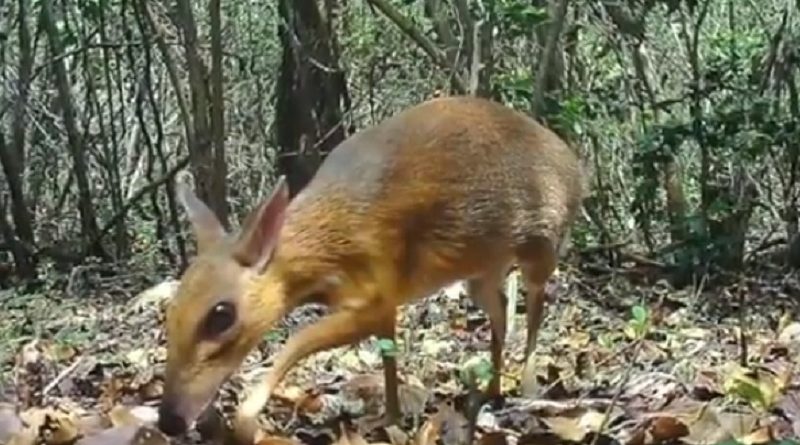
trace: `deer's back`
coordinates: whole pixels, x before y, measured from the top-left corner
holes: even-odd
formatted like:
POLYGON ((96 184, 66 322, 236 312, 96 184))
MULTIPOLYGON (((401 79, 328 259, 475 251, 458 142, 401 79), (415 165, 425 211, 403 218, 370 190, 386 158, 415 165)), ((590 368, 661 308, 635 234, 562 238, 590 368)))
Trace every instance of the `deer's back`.
POLYGON ((564 231, 574 218, 582 197, 582 180, 579 162, 573 151, 556 135, 522 114, 492 102, 475 98, 457 97, 432 100, 411 108, 349 138, 332 151, 313 179, 292 203, 289 218, 298 230, 321 233, 327 238, 336 238, 342 249, 358 249, 359 243, 394 259, 406 275, 418 273, 420 268, 451 267, 463 269, 480 268, 491 256, 504 256, 515 247, 536 238, 544 238, 557 245, 564 231))

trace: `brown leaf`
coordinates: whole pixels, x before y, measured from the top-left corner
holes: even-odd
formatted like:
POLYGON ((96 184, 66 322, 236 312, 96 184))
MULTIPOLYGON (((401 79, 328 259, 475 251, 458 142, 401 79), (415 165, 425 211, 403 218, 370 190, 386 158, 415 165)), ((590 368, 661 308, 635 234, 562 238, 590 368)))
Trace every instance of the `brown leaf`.
POLYGON ((657 441, 673 441, 688 435, 689 434, 689 430, 686 425, 679 420, 673 417, 663 416, 653 418, 649 428, 651 436, 657 441))
POLYGON ((784 414, 791 423, 795 434, 800 438, 800 395, 796 392, 790 392, 783 397, 777 406, 782 410, 784 414))
POLYGON ((341 400, 345 406, 363 406, 363 410, 365 414, 378 414, 382 408, 385 396, 384 383, 384 378, 382 373, 373 373, 369 374, 361 374, 354 376, 342 385, 340 395, 341 400))
POLYGON ((298 412, 305 414, 318 414, 324 407, 324 401, 319 392, 315 391, 308 391, 302 397, 298 397, 294 403, 298 412))
POLYGON ((409 440, 408 434, 395 425, 390 425, 384 429, 389 440, 392 445, 406 445, 409 440))
POLYGON ((478 445, 507 445, 508 441, 505 433, 498 431, 487 433, 482 435, 478 442, 478 445))
POLYGON ((145 426, 127 425, 108 429, 94 435, 85 437, 76 442, 75 445, 169 445, 169 440, 160 432, 153 427, 145 426))
POLYGON ((460 445, 467 442, 468 427, 468 422, 464 416, 459 412, 455 410, 449 405, 444 403, 439 405, 439 411, 433 416, 431 420, 439 425, 439 434, 444 445, 460 445))
POLYGON ((743 413, 719 412, 717 417, 722 428, 728 435, 728 437, 737 438, 745 436, 753 431, 758 425, 759 419, 757 415, 743 413))
POLYGON ((72 444, 79 436, 78 419, 73 415, 62 412, 55 412, 45 416, 44 424, 39 428, 40 436, 46 445, 65 445, 72 444))
POLYGON ((160 399, 163 394, 163 388, 164 384, 162 380, 157 378, 152 378, 148 381, 140 385, 138 390, 139 396, 142 401, 148 401, 160 399))
POLYGON ((424 414, 426 404, 430 396, 428 389, 414 376, 411 375, 406 378, 406 383, 399 385, 398 392, 399 401, 402 413, 406 415, 417 416, 424 414))
POLYGON ((288 438, 276 436, 268 436, 258 441, 255 445, 301 445, 297 441, 288 438))
POLYGON ((21 408, 25 408, 42 405, 42 392, 48 381, 55 376, 55 365, 49 342, 35 339, 21 346, 15 358, 14 377, 16 384, 16 390, 21 408))
POLYGON ((715 373, 708 371, 701 371, 696 374, 694 383, 692 388, 693 394, 696 397, 700 400, 706 401, 718 397, 720 397, 725 393, 717 381, 717 376, 715 373))
POLYGON ((738 438, 738 442, 744 445, 756 445, 765 444, 771 442, 776 439, 773 435, 770 426, 763 426, 748 434, 744 436, 738 438))
POLYGON ((441 425, 439 419, 434 417, 425 422, 418 432, 414 442, 415 445, 435 445, 439 437, 441 425))
POLYGON ((28 430, 33 433, 33 436, 47 445, 63 445, 70 444, 75 441, 80 434, 79 424, 80 425, 78 416, 74 413, 61 408, 48 408, 33 408, 25 411, 20 414, 20 419, 28 430))

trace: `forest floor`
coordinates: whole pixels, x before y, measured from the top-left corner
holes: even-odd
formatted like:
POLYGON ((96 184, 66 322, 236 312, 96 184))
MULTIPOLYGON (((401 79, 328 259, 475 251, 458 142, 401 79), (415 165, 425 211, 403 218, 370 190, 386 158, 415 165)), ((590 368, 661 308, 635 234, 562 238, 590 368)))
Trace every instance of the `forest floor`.
MULTIPOLYGON (((636 285, 622 273, 591 274, 565 266, 551 281, 549 304, 536 351, 539 392, 535 399, 521 399, 518 389, 525 339, 524 299, 520 298, 513 331, 506 345, 502 404, 484 404, 476 416, 474 443, 531 445, 554 444, 758 444, 800 436, 800 379, 796 371, 800 347, 800 278, 777 268, 748 271, 743 293, 736 286, 676 291, 662 282, 636 285)), ((150 427, 161 393, 165 349, 162 329, 164 304, 174 288, 174 282, 154 286, 131 271, 127 277, 91 278, 80 287, 71 276, 66 290, 25 294, 9 290, 0 295, 0 443, 34 444, 37 436, 49 444, 95 445, 168 443, 150 427)), ((304 361, 288 375, 262 415, 262 426, 271 436, 260 443, 457 445, 467 443, 467 391, 462 372, 488 362, 489 330, 485 316, 455 287, 404 308, 398 324, 398 357, 404 425, 384 429, 381 419, 384 399, 379 343, 375 340, 316 354, 304 361)), ((259 373, 292 331, 316 319, 324 310, 312 307, 293 312, 263 342, 221 392, 217 405, 226 415, 232 412, 241 389, 259 373)), ((224 434, 210 428, 203 439, 196 431, 179 443, 218 443, 224 434)))

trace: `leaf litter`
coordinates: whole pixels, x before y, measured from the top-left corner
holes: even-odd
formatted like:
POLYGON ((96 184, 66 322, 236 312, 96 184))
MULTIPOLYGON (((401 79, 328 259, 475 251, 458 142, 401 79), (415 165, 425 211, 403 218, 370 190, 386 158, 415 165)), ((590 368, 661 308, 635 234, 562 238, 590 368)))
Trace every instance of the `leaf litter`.
MULTIPOLYGON (((750 285, 746 296, 749 307, 770 307, 769 312, 737 307, 734 289, 674 290, 660 282, 647 286, 611 274, 595 275, 568 269, 561 272, 548 288, 551 300, 536 351, 538 389, 535 399, 521 398, 518 390, 526 334, 523 301, 520 297, 513 329, 506 342, 502 401, 480 400, 477 407, 463 378, 465 368, 489 359, 490 330, 486 317, 463 295, 463 287, 454 286, 404 309, 398 320, 397 349, 403 424, 387 427, 383 422, 384 392, 380 342, 375 339, 313 355, 289 374, 264 410, 261 422, 265 435, 258 444, 413 445, 454 444, 622 444, 629 445, 738 443, 748 445, 800 437, 800 384, 796 363, 800 353, 800 324, 796 302, 786 296, 800 289, 796 279, 781 277, 779 287, 763 276, 750 285), (742 325, 741 309, 746 310, 747 322, 742 325)), ((86 298, 61 295, 20 295, 4 290, 0 297, 7 319, 0 332, 0 382, 0 443, 12 445, 170 444, 156 428, 157 408, 163 390, 164 338, 163 327, 164 308, 178 282, 168 279, 125 299, 96 288, 86 298)), ((265 372, 264 365, 293 331, 316 320, 326 308, 311 306, 294 311, 264 341, 223 389, 214 407, 188 436, 171 442, 184 444, 226 443, 228 420, 244 387, 265 372)))

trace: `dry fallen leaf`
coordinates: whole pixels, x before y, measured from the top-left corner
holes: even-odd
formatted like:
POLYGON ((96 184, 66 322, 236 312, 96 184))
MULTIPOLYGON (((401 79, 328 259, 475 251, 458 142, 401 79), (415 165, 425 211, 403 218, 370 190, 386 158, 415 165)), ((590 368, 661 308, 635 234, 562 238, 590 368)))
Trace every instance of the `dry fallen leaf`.
POLYGON ((386 435, 388 436, 389 440, 392 445, 406 445, 409 440, 408 434, 395 425, 391 425, 385 428, 386 435))
POLYGON ((508 445, 508 440, 505 433, 497 431, 488 433, 482 435, 478 442, 478 445, 508 445))
POLYGON ((392 445, 385 443, 375 443, 369 444, 358 432, 348 429, 344 424, 340 424, 341 433, 339 437, 333 445, 392 445))
POLYGON ((300 443, 292 439, 276 436, 268 436, 258 441, 255 445, 300 445, 300 443))
POLYGON ((435 423, 438 427, 438 433, 443 444, 448 445, 461 445, 467 442, 468 428, 468 421, 463 415, 448 404, 440 404, 436 413, 432 416, 430 421, 435 423))
POLYGON ((38 339, 34 339, 20 347, 15 359, 14 372, 14 380, 16 384, 16 392, 20 408, 25 409, 41 405, 43 401, 43 391, 48 382, 55 378, 55 362, 49 342, 38 339))
POLYGON ((748 434, 744 436, 737 438, 737 441, 744 445, 755 445, 766 444, 776 439, 773 435, 770 426, 763 426, 748 434))
POLYGON ((434 417, 425 422, 419 430, 414 441, 414 445, 435 445, 439 437, 441 425, 440 420, 434 416, 434 417))
POLYGON ((800 322, 793 322, 784 327, 778 337, 778 341, 783 344, 787 346, 791 346, 796 348, 800 346, 800 322))
POLYGON ((40 428, 40 435, 46 445, 71 445, 81 435, 78 427, 79 423, 77 418, 73 413, 56 412, 45 416, 45 422, 40 428))
POLYGON ((541 419, 555 435, 564 440, 574 442, 581 442, 588 433, 585 428, 581 427, 578 419, 558 416, 554 417, 544 418, 541 419))
MULTIPOLYGON (((59 407, 55 408, 49 407, 44 408, 32 408, 25 411, 20 414, 20 419, 25 427, 25 431, 19 434, 25 437, 31 436, 47 445, 64 445, 73 443, 81 434, 79 417, 75 413, 59 407)), ((23 440, 22 436, 17 440, 23 440)))
POLYGON ((430 396, 429 391, 417 377, 410 375, 406 378, 406 382, 400 385, 398 389, 398 396, 401 410, 404 415, 419 416, 423 414, 428 400, 430 396))
POLYGON ((689 430, 686 425, 676 418, 667 416, 660 416, 653 419, 652 420, 649 426, 649 431, 653 439, 659 442, 664 442, 675 441, 689 434, 689 430))
MULTIPOLYGON (((574 409, 565 412, 561 415, 549 417, 544 417, 540 420, 547 425, 554 434, 565 440, 580 442, 590 433, 595 433, 599 432, 605 418, 605 414, 592 409, 574 409)), ((622 414, 621 410, 614 409, 608 421, 612 421, 618 416, 622 414)))
POLYGON ((124 426, 111 428, 94 435, 85 437, 77 441, 74 445, 169 445, 169 440, 160 432, 154 428, 149 426, 143 426, 128 425, 124 426))
POLYGON ((136 406, 134 407, 121 405, 117 405, 110 411, 108 415, 111 422, 114 427, 129 426, 136 426, 148 424, 153 424, 157 421, 158 415, 157 411, 155 408, 147 406, 136 406))

